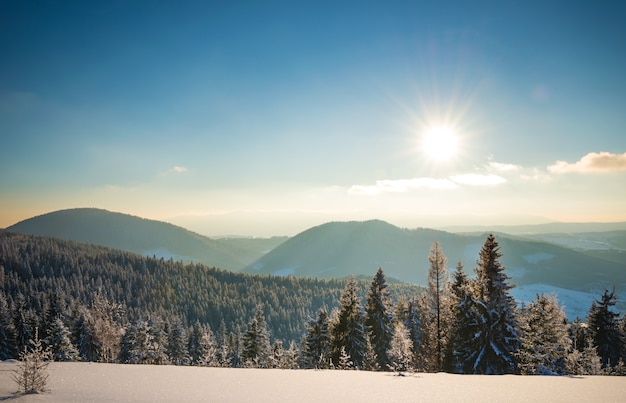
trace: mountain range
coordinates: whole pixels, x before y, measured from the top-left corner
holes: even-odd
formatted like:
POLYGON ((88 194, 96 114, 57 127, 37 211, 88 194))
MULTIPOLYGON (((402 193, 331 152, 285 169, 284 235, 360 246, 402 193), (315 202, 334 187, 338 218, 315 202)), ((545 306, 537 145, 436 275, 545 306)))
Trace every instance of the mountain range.
MULTIPOLYGON (((489 232, 455 233, 424 228, 403 229, 379 220, 359 222, 332 222, 313 227, 293 237, 211 239, 171 224, 98 209, 74 209, 58 211, 29 219, 5 229, 11 232, 54 237, 115 248, 145 255, 197 262, 228 270, 267 275, 330 278, 340 278, 352 275, 371 277, 380 266, 388 277, 411 283, 425 285, 429 265, 428 256, 432 242, 439 241, 451 270, 460 262, 471 277, 480 250, 489 232)), ((605 288, 615 287, 621 297, 626 297, 626 232, 617 223, 606 226, 607 231, 591 232, 592 229, 603 229, 602 225, 588 226, 570 226, 572 232, 556 233, 529 230, 528 226, 514 235, 494 231, 501 248, 502 262, 516 287, 512 292, 518 300, 531 301, 538 292, 555 292, 570 317, 583 316, 593 300, 605 288)))
POLYGON ((186 262, 195 262, 227 270, 236 271, 249 264, 265 253, 285 241, 287 237, 259 238, 234 238, 212 239, 168 223, 146 219, 130 215, 92 208, 78 208, 52 212, 21 221, 7 228, 6 231, 29 235, 46 236, 107 247, 159 258, 182 260, 186 262))

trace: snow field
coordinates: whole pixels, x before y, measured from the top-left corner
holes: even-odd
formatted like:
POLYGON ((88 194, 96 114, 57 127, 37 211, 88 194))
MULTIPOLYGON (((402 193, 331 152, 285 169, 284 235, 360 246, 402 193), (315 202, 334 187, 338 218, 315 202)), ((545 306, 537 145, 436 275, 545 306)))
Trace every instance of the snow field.
POLYGON ((496 376, 437 374, 407 374, 401 377, 389 372, 247 369, 80 363, 54 363, 50 365, 49 392, 42 395, 13 396, 17 388, 12 378, 12 371, 17 364, 13 362, 1 362, 0 367, 0 399, 21 402, 107 402, 115 401, 160 402, 204 401, 209 402, 489 402, 626 402, 626 377, 600 376, 570 377, 504 375, 496 376))

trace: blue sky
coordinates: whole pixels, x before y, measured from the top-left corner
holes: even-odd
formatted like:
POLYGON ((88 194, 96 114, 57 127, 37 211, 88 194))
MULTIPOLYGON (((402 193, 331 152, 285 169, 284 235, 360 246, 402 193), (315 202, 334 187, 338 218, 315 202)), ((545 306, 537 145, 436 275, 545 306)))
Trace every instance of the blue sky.
POLYGON ((63 208, 96 207, 173 222, 206 234, 291 235, 325 221, 380 218, 405 227, 557 221, 626 221, 626 57, 626 6, 618 2, 442 1, 328 2, 221 2, 113 1, 109 2, 0 0, 0 191, 0 228, 32 216, 63 208), (432 127, 449 128, 458 144, 446 159, 426 150, 422 141, 432 127))

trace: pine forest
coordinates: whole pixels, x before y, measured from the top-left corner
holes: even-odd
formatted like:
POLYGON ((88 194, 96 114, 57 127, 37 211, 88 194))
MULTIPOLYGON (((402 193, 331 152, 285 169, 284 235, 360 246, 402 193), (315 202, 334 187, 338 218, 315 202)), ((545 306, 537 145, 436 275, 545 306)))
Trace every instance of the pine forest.
POLYGON ((185 263, 52 238, 20 235, 2 231, 0 235, 0 360, 17 358, 40 344, 53 360, 142 364, 229 367, 345 369, 405 372, 443 372, 474 374, 626 375, 626 316, 615 311, 616 293, 607 289, 590 305, 587 317, 570 322, 554 296, 541 294, 528 304, 518 304, 509 292, 514 286, 500 261, 503 252, 493 235, 488 236, 471 271, 458 262, 451 273, 445 253, 437 242, 432 244, 429 256, 423 256, 429 268, 426 288, 387 279, 383 268, 372 267, 372 279, 351 278, 330 280, 235 273, 201 265, 185 263))

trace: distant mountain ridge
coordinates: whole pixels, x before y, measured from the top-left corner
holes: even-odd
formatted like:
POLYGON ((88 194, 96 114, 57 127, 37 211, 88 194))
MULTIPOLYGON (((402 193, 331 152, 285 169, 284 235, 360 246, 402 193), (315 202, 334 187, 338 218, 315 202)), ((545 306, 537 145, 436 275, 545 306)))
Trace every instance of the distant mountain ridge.
MULTIPOLYGON (((462 235, 429 229, 404 230, 381 220, 361 222, 327 223, 307 230, 285 242, 247 267, 245 271, 252 273, 292 275, 296 276, 330 278, 369 273, 379 267, 383 267, 388 275, 407 282, 424 284, 429 266, 428 259, 429 252, 432 242, 439 241, 451 269, 460 261, 469 273, 473 271, 480 250, 488 234, 474 235, 462 235)), ((587 290, 591 287, 622 286, 626 281, 626 265, 601 259, 584 253, 553 244, 498 235, 497 239, 503 254, 502 261, 517 284, 528 284, 540 282, 573 289, 587 290)))
POLYGON ((56 211, 28 219, 6 228, 7 231, 30 235, 47 236, 108 247, 145 255, 188 261, 200 262, 206 265, 229 270, 238 270, 284 240, 283 238, 259 240, 253 245, 250 240, 233 240, 223 239, 217 240, 209 238, 168 223, 95 208, 79 208, 56 211))
MULTIPOLYGON (((452 271, 458 261, 464 265, 466 273, 472 276, 480 250, 488 234, 464 235, 429 229, 402 229, 382 221, 375 220, 363 222, 332 222, 309 229, 288 240, 244 269, 248 273, 283 275, 302 277, 334 278, 371 273, 379 267, 383 268, 388 276, 410 283, 425 285, 427 278, 429 249, 434 241, 439 242, 448 260, 448 266, 452 271)), ((576 301, 584 298, 589 303, 600 289, 616 287, 618 292, 626 294, 626 263, 603 258, 554 244, 497 234, 496 238, 500 245, 503 256, 501 260, 516 287, 513 291, 519 299, 527 302, 533 299, 536 290, 551 290, 559 295, 571 319, 586 314, 575 307, 584 306, 576 301)))
MULTIPOLYGON (((257 274, 333 279, 351 276, 369 276, 381 266, 388 277, 409 283, 425 285, 428 268, 428 253, 433 242, 440 242, 451 270, 461 261, 467 274, 472 275, 479 252, 489 232, 459 234, 433 229, 402 229, 381 220, 341 222, 331 222, 310 228, 291 238, 256 239, 252 238, 211 239, 171 224, 98 209, 70 209, 46 214, 22 221, 6 229, 11 232, 52 237, 110 247, 144 255, 199 262, 212 267, 257 274)), ((626 231, 616 230, 598 233, 508 235, 496 232, 503 256, 501 260, 516 287, 512 292, 523 301, 531 300, 537 290, 552 290, 563 298, 571 298, 565 304, 570 317, 580 316, 583 312, 570 310, 581 300, 590 301, 601 289, 614 287, 626 299, 626 231)))

